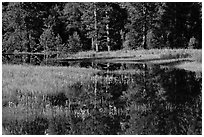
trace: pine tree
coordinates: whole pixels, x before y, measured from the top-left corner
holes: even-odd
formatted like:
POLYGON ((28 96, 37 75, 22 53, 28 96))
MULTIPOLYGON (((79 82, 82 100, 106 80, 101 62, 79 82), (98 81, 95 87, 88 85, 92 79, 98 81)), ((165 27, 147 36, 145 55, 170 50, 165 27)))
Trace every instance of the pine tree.
POLYGON ((122 40, 121 31, 124 30, 124 26, 126 22, 127 18, 127 14, 125 9, 121 7, 118 3, 86 3, 84 7, 83 14, 84 13, 82 17, 83 19, 83 24, 85 24, 87 32, 87 36, 91 39, 92 39, 92 48, 97 49, 96 47, 101 50, 112 50, 121 49, 122 45, 122 40))
POLYGON ((90 2, 86 2, 82 4, 81 5, 82 13, 83 13, 81 17, 82 21, 82 26, 84 26, 84 28, 85 32, 84 32, 87 38, 90 39, 91 42, 89 42, 91 45, 91 49, 94 50, 98 51, 99 47, 98 46, 98 8, 97 3, 90 2))
POLYGON ((55 51, 56 50, 55 43, 55 36, 52 28, 47 28, 47 30, 46 28, 40 37, 40 44, 44 47, 44 51, 48 52, 49 51, 55 51))
POLYGON ((46 29, 45 29, 41 36, 40 37, 40 45, 43 47, 44 51, 44 59, 46 62, 47 65, 47 60, 49 56, 49 55, 52 51, 56 51, 55 40, 54 32, 53 31, 51 27, 50 27, 46 29))
POLYGON ((68 40, 67 45, 68 52, 73 53, 74 53, 78 52, 82 50, 82 46, 80 38, 77 32, 75 32, 72 37, 71 35, 68 40))
POLYGON ((58 34, 55 39, 55 44, 57 52, 57 58, 58 58, 60 54, 61 54, 63 50, 63 46, 64 46, 62 43, 62 39, 59 34, 58 34))
MULTIPOLYGON (((17 49, 19 51, 33 52, 36 48, 36 46, 39 42, 39 39, 42 32, 43 25, 43 20, 42 16, 44 16, 44 12, 42 11, 46 9, 46 4, 40 3, 32 3, 26 2, 28 3, 20 2, 16 2, 12 3, 8 3, 3 13, 3 34, 3 45, 4 49, 9 49, 13 51, 13 49, 17 49)), ((28 53, 26 62, 29 63, 31 57, 28 53)))
POLYGON ((126 8, 128 9, 129 15, 129 24, 126 26, 129 31, 126 38, 130 41, 131 47, 135 48, 136 45, 136 47, 140 47, 142 46, 145 50, 147 47, 148 39, 148 35, 154 31, 158 24, 158 18, 160 15, 160 3, 142 2, 138 2, 136 3, 129 3, 125 4, 126 8))

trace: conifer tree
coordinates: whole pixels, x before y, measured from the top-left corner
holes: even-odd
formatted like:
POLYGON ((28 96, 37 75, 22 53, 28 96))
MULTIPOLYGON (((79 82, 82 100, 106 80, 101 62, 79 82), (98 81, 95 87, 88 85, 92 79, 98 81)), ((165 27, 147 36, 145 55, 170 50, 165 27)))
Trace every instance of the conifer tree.
POLYGON ((128 8, 129 14, 129 18, 130 22, 127 27, 129 30, 129 34, 128 32, 127 38, 133 46, 141 47, 141 46, 145 49, 147 48, 148 34, 156 28, 158 24, 158 17, 160 14, 160 10, 159 12, 160 7, 160 3, 142 2, 136 2, 134 3, 127 3, 126 6, 128 8))
POLYGON ((82 50, 82 46, 80 38, 77 32, 76 32, 71 36, 70 36, 67 43, 67 47, 69 52, 74 53, 78 52, 82 50))
POLYGON ((48 52, 49 51, 55 51, 56 50, 55 43, 55 36, 52 28, 47 28, 47 30, 46 28, 40 37, 40 44, 44 47, 44 51, 48 52))

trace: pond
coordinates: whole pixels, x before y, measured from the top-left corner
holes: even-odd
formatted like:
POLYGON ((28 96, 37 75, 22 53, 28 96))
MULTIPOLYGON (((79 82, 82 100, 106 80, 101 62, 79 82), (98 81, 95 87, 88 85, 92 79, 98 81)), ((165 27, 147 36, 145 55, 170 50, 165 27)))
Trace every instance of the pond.
MULTIPOLYGON (((69 87, 64 91, 54 94, 50 94, 43 96, 44 104, 40 106, 44 109, 38 112, 46 117, 37 117, 31 122, 26 124, 26 125, 22 132, 25 134, 68 134, 96 135, 100 134, 107 135, 149 135, 160 134, 164 135, 171 134, 175 135, 186 134, 202 134, 202 96, 201 92, 202 88, 202 77, 193 72, 168 67, 164 67, 157 65, 137 64, 87 62, 77 62, 63 65, 68 65, 90 68, 89 67, 100 69, 98 73, 94 74, 90 80, 84 83, 78 82, 69 87)), ((34 100, 32 96, 30 100, 34 100)))

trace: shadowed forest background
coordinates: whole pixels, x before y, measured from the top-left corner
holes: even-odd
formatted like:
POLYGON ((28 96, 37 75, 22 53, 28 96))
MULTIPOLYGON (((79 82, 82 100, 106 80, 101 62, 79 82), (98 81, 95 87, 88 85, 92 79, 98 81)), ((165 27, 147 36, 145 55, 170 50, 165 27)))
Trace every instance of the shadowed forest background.
MULTIPOLYGON (((82 51, 96 50, 97 51, 108 51, 124 49, 141 49, 164 48, 202 48, 202 4, 197 2, 168 3, 164 2, 144 2, 134 3, 126 2, 104 3, 101 2, 97 3, 88 2, 84 3, 68 3, 60 2, 56 3, 34 2, 22 2, 8 3, 4 2, 2 8, 2 35, 3 39, 2 46, 2 53, 5 54, 18 52, 41 53, 45 52, 49 53, 53 52, 57 52, 59 56, 63 57, 66 55, 82 51)), ((32 57, 30 55, 26 55, 24 61, 28 63, 32 57)), ((8 57, 3 59, 3 61, 8 60, 8 57)))

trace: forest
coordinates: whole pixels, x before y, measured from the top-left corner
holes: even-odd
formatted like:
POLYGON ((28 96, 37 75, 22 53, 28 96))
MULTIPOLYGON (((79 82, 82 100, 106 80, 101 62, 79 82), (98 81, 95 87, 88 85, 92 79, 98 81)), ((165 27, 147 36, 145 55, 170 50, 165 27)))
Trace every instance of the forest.
POLYGON ((9 135, 202 135, 202 3, 196 2, 2 2, 2 135, 9 135))
MULTIPOLYGON (((37 53, 58 53, 59 56, 76 53, 82 51, 112 51, 124 49, 136 50, 137 49, 155 49, 172 48, 191 48, 202 49, 202 3, 196 2, 113 2, 54 2, 2 2, 2 53, 5 54, 20 52, 37 53)), ((29 62, 31 56, 27 54, 25 62, 29 62)))

